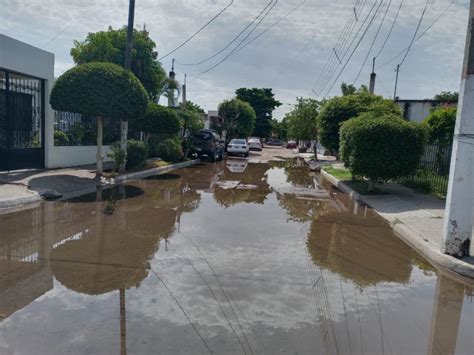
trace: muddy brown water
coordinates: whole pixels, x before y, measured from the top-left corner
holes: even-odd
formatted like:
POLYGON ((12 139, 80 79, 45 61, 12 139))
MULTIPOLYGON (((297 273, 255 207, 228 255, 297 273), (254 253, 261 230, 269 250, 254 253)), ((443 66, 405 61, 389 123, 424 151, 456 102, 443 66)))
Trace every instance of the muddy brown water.
POLYGON ((203 164, 175 171, 170 175, 138 181, 65 201, 46 202, 35 208, 0 216, 0 354, 262 354, 472 354, 474 347, 474 312, 472 283, 437 270, 396 237, 387 225, 368 208, 354 203, 345 195, 320 183, 318 176, 308 173, 298 160, 255 164, 240 158, 216 164, 203 164))

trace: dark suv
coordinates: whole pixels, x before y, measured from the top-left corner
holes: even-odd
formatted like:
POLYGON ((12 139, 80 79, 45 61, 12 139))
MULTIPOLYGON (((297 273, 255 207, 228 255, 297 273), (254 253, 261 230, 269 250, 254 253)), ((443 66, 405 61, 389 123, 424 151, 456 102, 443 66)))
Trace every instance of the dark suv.
POLYGON ((200 158, 206 156, 212 161, 222 160, 224 156, 225 146, 224 140, 220 140, 218 134, 214 130, 206 129, 202 129, 195 134, 193 138, 193 144, 192 151, 200 158))

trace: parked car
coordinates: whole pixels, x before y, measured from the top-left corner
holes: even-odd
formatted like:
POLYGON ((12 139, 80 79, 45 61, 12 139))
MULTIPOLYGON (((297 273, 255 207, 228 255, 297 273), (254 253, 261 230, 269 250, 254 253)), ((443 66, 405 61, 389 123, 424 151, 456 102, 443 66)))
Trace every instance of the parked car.
POLYGON ((259 138, 258 138, 253 137, 249 138, 247 142, 250 150, 255 150, 262 151, 262 144, 259 138))
POLYGON ((202 129, 196 133, 193 138, 193 146, 192 151, 200 158, 205 156, 211 161, 223 160, 225 149, 225 145, 224 141, 220 139, 218 135, 214 130, 206 129, 202 129))
POLYGON ((227 151, 228 155, 242 155, 246 157, 248 157, 249 153, 249 146, 246 141, 245 139, 232 139, 229 143, 227 147, 227 151))
POLYGON ((287 142, 287 149, 293 149, 297 148, 297 142, 293 140, 291 140, 287 142))
POLYGON ((272 146, 283 146, 284 144, 284 142, 280 140, 276 139, 270 139, 264 143, 267 145, 272 146))

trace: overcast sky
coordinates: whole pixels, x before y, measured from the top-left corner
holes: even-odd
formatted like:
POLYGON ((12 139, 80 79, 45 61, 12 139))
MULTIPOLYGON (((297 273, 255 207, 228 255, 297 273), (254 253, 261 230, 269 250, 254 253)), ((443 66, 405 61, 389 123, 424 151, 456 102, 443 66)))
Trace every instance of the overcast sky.
MULTIPOLYGON (((272 87, 278 100, 285 104, 274 113, 280 119, 298 96, 308 97, 321 74, 349 18, 357 2, 358 19, 348 36, 354 36, 375 3, 383 2, 378 15, 337 81, 336 77, 353 50, 343 53, 353 37, 348 37, 347 45, 338 51, 342 65, 333 57, 335 73, 331 80, 320 80, 317 89, 328 81, 324 90, 319 90, 324 97, 334 81, 334 86, 328 96, 339 94, 340 81, 353 83, 369 50, 389 0, 234 0, 232 5, 216 20, 190 42, 162 61, 167 72, 171 66, 171 58, 176 58, 177 78, 182 82, 184 73, 188 72, 188 98, 207 109, 215 109, 221 100, 232 97, 238 87, 272 87), (274 7, 247 40, 251 39, 296 8, 292 13, 253 42, 227 59, 214 69, 200 76, 191 75, 206 70, 222 59, 244 38, 245 33, 225 51, 211 60, 197 66, 184 66, 179 63, 195 63, 207 58, 226 46, 268 4, 274 7)), ((83 40, 88 33, 122 26, 127 23, 128 0, 0 0, 0 32, 54 53, 56 58, 55 73, 59 75, 73 65, 69 52, 74 40, 83 40)), ((445 90, 458 90, 459 86, 468 14, 468 0, 456 0, 452 6, 428 32, 414 44, 402 66, 399 83, 398 95, 404 99, 423 99, 445 90)), ((135 25, 146 25, 161 57, 181 43, 227 5, 231 0, 136 0, 135 25)), ((378 65, 384 64, 409 45, 427 0, 405 0, 392 33, 377 60, 378 65)), ((371 59, 380 49, 389 31, 401 0, 392 0, 383 25, 356 85, 367 84, 371 67, 371 59)), ((393 95, 395 77, 394 68, 404 56, 376 70, 378 76, 376 92, 388 97, 393 95)), ((423 32, 453 0, 430 0, 419 33, 423 32)))

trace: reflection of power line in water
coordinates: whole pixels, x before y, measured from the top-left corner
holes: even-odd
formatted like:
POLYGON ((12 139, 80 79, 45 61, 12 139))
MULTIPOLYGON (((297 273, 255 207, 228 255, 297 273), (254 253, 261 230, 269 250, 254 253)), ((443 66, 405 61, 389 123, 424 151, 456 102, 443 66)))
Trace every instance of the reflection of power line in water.
POLYGON ((164 279, 160 278, 153 268, 150 268, 150 269, 157 279, 161 282, 168 292, 180 309, 194 330, 205 346, 210 354, 212 354, 212 351, 209 346, 192 321, 178 300, 163 280, 164 279))
POLYGON ((308 225, 304 225, 300 230, 300 237, 302 241, 304 250, 305 250, 308 269, 312 284, 312 292, 315 300, 315 304, 318 312, 321 330, 321 334, 327 354, 333 354, 331 353, 339 354, 339 348, 335 331, 326 288, 324 280, 324 275, 322 269, 318 267, 319 275, 318 277, 316 273, 316 266, 311 261, 307 247, 304 242, 305 235, 308 235, 308 225), (305 231, 303 236, 303 230, 305 231))
MULTIPOLYGON (((251 353, 253 354, 252 348, 248 340, 245 332, 235 311, 231 301, 225 289, 222 284, 218 278, 216 273, 214 269, 208 260, 204 255, 198 245, 194 242, 190 236, 183 232, 179 233, 184 236, 193 246, 198 252, 209 267, 215 278, 217 283, 219 286, 230 307, 233 314, 237 322, 251 353)), ((237 308, 239 308, 237 303, 235 303, 237 308)), ((243 314, 241 310, 239 311, 243 314)))
POLYGON ((200 273, 189 259, 174 249, 173 250, 174 252, 181 257, 186 260, 186 261, 193 269, 198 275, 204 283, 211 293, 219 308, 235 336, 237 340, 237 341, 244 352, 245 354, 245 349, 231 322, 229 318, 227 316, 222 306, 218 300, 217 297, 207 281, 201 273, 200 273))

